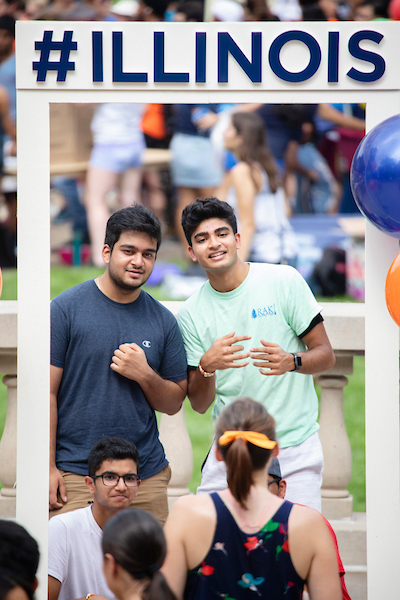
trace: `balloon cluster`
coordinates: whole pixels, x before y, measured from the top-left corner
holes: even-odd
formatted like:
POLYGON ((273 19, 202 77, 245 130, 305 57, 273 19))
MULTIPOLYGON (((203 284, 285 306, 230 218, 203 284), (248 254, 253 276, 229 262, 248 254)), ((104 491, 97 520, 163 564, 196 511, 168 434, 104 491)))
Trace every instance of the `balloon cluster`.
MULTIPOLYGON (((350 178, 351 186, 355 200, 362 214, 374 225, 385 233, 396 238, 400 238, 400 115, 396 115, 382 122, 372 129, 363 139, 356 150, 351 167, 350 178)), ((388 309, 395 322, 400 326, 400 253, 391 266, 387 275, 385 292, 388 309)))

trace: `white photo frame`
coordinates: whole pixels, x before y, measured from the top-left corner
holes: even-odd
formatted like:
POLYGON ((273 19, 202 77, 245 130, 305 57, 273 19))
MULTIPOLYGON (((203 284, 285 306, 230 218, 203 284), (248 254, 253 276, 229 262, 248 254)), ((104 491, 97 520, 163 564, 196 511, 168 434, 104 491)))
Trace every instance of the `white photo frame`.
MULTIPOLYGON (((49 139, 49 104, 55 102, 158 102, 162 103, 249 102, 280 103, 367 102, 367 131, 380 122, 400 112, 400 26, 397 22, 341 23, 208 23, 192 24, 36 22, 17 22, 18 200, 18 421, 17 444, 17 519, 39 540, 42 558, 39 576, 41 583, 37 598, 46 598, 48 493, 50 288, 49 139), (285 32, 304 32, 315 39, 321 50, 321 61, 316 73, 304 82, 292 83, 280 80, 270 68, 268 53, 274 40, 285 32), (44 31, 53 31, 53 40, 62 40, 64 31, 72 31, 79 49, 69 55, 75 64, 75 71, 67 72, 66 81, 56 82, 56 72, 48 72, 45 82, 38 82, 33 63, 39 59, 34 42, 42 42, 44 31), (218 32, 228 32, 251 62, 252 32, 262 32, 262 81, 253 83, 231 55, 228 59, 229 82, 218 82, 218 32), (376 32, 383 37, 380 44, 368 40, 359 44, 385 59, 385 73, 375 82, 355 81, 347 76, 351 68, 370 74, 371 64, 349 54, 349 39, 361 29, 376 32), (148 83, 112 82, 112 32, 123 32, 123 71, 148 73, 148 83), (164 73, 189 73, 189 82, 154 82, 154 35, 155 31, 165 33, 164 73), (103 32, 103 82, 93 82, 93 32, 103 32), (196 82, 196 33, 206 34, 205 82, 196 82), (338 82, 328 81, 327 71, 335 64, 329 56, 329 32, 337 33, 338 82)), ((371 599, 391 597, 397 586, 398 559, 400 552, 399 370, 399 331, 387 312, 384 291, 386 274, 399 249, 398 241, 366 222, 365 376, 366 396, 366 473, 368 594, 371 599), (375 485, 378 474, 381 485, 375 485)), ((280 58, 288 72, 298 72, 306 68, 312 57, 303 42, 296 41, 282 47, 280 58)), ((60 60, 55 50, 50 60, 60 60)))

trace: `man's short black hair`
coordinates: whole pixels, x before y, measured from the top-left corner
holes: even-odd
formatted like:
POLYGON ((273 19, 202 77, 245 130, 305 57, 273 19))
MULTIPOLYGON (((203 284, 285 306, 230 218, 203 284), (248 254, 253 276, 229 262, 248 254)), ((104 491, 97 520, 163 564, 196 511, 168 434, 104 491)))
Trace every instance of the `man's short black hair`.
POLYGON ((10 585, 14 582, 14 587, 18 585, 22 587, 26 592, 29 598, 33 598, 33 594, 36 586, 36 574, 39 562, 39 549, 36 540, 26 531, 24 527, 13 521, 7 520, 0 520, 0 572, 3 577, 3 583, 6 588, 7 580, 10 585))
POLYGON ((5 30, 8 32, 15 38, 15 20, 12 16, 8 15, 3 15, 1 16, 0 17, 0 30, 5 30))
POLYGON ((136 446, 132 443, 120 437, 107 437, 99 440, 91 449, 88 460, 88 473, 90 477, 94 476, 105 460, 117 460, 130 459, 134 461, 139 469, 139 456, 136 446))
POLYGON ((128 231, 138 231, 146 234, 157 241, 157 252, 161 243, 161 223, 154 213, 140 204, 134 204, 134 205, 117 211, 111 215, 107 223, 104 243, 108 245, 112 251, 115 244, 120 238, 121 233, 128 231))
POLYGON ((187 240, 189 245, 192 246, 192 240, 191 240, 193 233, 201 223, 205 220, 213 218, 218 218, 226 221, 231 227, 235 235, 237 232, 237 221, 233 209, 228 203, 221 201, 215 197, 208 197, 204 199, 198 199, 193 203, 186 206, 182 213, 181 223, 187 240))

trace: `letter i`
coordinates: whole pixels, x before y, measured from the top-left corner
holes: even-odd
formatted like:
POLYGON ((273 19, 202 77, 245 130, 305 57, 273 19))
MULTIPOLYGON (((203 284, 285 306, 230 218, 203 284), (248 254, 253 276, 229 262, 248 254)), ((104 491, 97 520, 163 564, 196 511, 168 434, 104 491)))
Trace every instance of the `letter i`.
POLYGON ((338 83, 339 54, 339 32, 329 32, 328 53, 328 83, 338 83))
POLYGON ((99 31, 100 32, 92 32, 92 64, 93 82, 103 82, 103 32, 99 31))

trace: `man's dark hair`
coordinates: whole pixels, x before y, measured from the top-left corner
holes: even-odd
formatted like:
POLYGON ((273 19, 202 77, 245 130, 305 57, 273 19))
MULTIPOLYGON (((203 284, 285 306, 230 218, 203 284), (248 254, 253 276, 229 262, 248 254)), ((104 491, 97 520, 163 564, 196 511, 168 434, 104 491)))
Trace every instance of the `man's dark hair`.
POLYGON ((5 30, 11 34, 15 39, 15 20, 12 16, 8 15, 3 15, 1 16, 0 17, 0 30, 5 30))
POLYGON ((198 199, 193 203, 186 206, 182 213, 181 223, 187 240, 189 245, 192 246, 192 236, 197 227, 205 220, 213 218, 218 218, 226 221, 231 227, 235 235, 237 232, 237 222, 236 217, 232 208, 228 203, 221 201, 215 197, 208 197, 202 200, 198 199))
POLYGON ((165 16, 165 13, 169 4, 169 0, 143 0, 144 4, 148 7, 152 9, 153 14, 161 20, 164 20, 165 16))
POLYGON ((36 540, 19 524, 9 520, 0 520, 0 573, 4 589, 8 585, 15 584, 10 589, 18 585, 22 587, 26 592, 29 598, 33 598, 33 594, 36 586, 36 574, 39 562, 39 549, 36 540))
POLYGON ((137 231, 145 233, 157 241, 157 252, 161 243, 161 223, 154 213, 140 204, 134 204, 134 205, 117 211, 111 215, 107 223, 104 243, 108 245, 112 251, 115 244, 120 238, 121 233, 128 231, 137 231))
POLYGON ((134 461, 139 469, 139 456, 136 446, 132 443, 120 437, 107 437, 99 440, 91 449, 88 460, 88 472, 90 477, 94 476, 105 460, 117 460, 130 459, 134 461))

